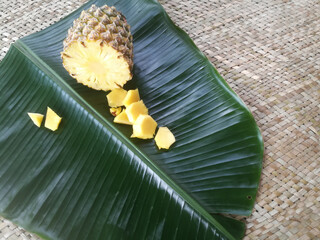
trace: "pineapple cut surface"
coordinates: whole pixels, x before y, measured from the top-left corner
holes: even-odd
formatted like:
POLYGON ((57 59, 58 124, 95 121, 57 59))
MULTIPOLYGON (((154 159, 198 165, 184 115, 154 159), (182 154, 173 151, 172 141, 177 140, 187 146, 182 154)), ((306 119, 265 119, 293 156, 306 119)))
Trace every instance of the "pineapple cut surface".
POLYGON ((62 119, 62 118, 57 115, 50 107, 47 107, 47 110, 45 122, 45 127, 53 131, 55 131, 57 130, 62 119))
POLYGON ((134 89, 136 90, 129 90, 126 95, 123 101, 124 106, 126 106, 126 107, 135 102, 138 102, 140 99, 140 97, 138 89, 134 89))
POLYGON ((117 88, 117 89, 112 90, 107 96, 108 103, 110 107, 119 107, 124 105, 123 102, 127 94, 127 91, 121 88, 117 88))
POLYGON ((157 125, 156 121, 149 115, 141 114, 140 114, 133 126, 133 134, 130 136, 133 138, 149 139, 153 138, 157 125))
POLYGON ((130 122, 134 124, 137 119, 141 113, 142 114, 148 115, 148 110, 146 106, 145 105, 141 99, 140 101, 136 102, 133 103, 129 105, 126 109, 126 113, 130 122))
POLYGON ((132 78, 128 63, 124 58, 121 53, 117 51, 112 47, 100 41, 88 40, 84 42, 76 41, 71 44, 67 48, 62 54, 63 58, 63 65, 72 77, 76 78, 80 83, 97 90, 103 90, 105 91, 121 87, 129 80, 132 78))
POLYGON ((28 113, 28 114, 30 118, 37 127, 40 127, 44 116, 43 114, 35 113, 28 113))
POLYGON ((73 26, 69 30, 66 38, 64 41, 64 49, 61 55, 63 61, 63 65, 70 75, 80 83, 97 90, 102 90, 106 91, 121 87, 132 78, 133 56, 133 41, 129 26, 124 15, 112 7, 105 5, 99 8, 93 5, 89 9, 82 11, 80 17, 73 22, 73 26))
POLYGON ((122 111, 121 113, 114 118, 114 122, 117 123, 121 124, 132 125, 132 123, 130 122, 126 113, 126 111, 122 111))
POLYGON ((155 137, 155 142, 159 149, 169 149, 172 144, 176 141, 174 136, 170 130, 166 127, 159 127, 159 129, 155 137))

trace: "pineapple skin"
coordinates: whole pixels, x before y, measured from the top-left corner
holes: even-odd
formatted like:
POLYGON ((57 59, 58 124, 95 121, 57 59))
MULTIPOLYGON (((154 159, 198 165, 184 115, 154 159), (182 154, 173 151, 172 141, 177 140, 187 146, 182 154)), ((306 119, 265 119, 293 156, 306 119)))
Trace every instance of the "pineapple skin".
MULTIPOLYGON (((110 7, 106 5, 99 8, 93 5, 87 10, 82 11, 80 17, 73 22, 73 26, 69 30, 66 38, 63 43, 64 47, 64 50, 61 54, 63 64, 70 74, 70 75, 78 80, 75 76, 77 74, 72 74, 65 65, 65 59, 71 57, 65 52, 75 42, 80 42, 86 48, 86 42, 99 42, 101 47, 105 44, 113 48, 123 56, 129 67, 130 75, 130 79, 132 78, 133 58, 133 38, 130 31, 130 27, 126 19, 122 13, 116 10, 114 6, 110 7)), ((113 90, 111 89, 104 89, 94 88, 98 90, 113 90)), ((118 87, 122 87, 123 83, 116 86, 118 87)))

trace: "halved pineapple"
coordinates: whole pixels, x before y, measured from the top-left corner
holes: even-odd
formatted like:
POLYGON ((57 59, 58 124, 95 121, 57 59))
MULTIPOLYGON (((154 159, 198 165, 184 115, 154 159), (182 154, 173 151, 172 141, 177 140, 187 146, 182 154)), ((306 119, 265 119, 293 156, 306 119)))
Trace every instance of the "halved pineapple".
POLYGON ((124 16, 113 7, 104 6, 99 8, 92 4, 90 9, 82 12, 79 18, 74 21, 73 27, 69 29, 67 37, 64 42, 64 50, 61 54, 63 65, 68 72, 73 77, 79 82, 92 88, 106 91, 121 87, 132 78, 133 52, 132 36, 130 32, 130 28, 124 16))

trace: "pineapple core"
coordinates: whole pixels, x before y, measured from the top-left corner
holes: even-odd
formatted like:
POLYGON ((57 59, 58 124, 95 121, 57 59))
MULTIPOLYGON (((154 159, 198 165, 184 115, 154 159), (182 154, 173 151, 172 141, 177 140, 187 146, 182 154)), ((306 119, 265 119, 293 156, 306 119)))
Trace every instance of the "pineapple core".
POLYGON ((108 103, 110 107, 115 107, 124 106, 123 101, 125 98, 127 94, 127 91, 121 88, 117 88, 117 89, 112 90, 107 96, 108 103))
POLYGON ((125 59, 122 53, 116 50, 103 41, 86 40, 85 42, 77 41, 72 42, 64 51, 62 54, 63 61, 63 65, 72 77, 73 77, 79 82, 87 86, 97 90, 112 90, 123 86, 126 82, 132 78, 129 64, 125 59))
POLYGON ((130 122, 134 124, 140 114, 148 114, 148 110, 146 106, 145 105, 141 99, 140 101, 136 102, 133 103, 129 105, 126 109, 126 113, 130 122))
POLYGON ((156 121, 150 116, 150 115, 140 114, 133 126, 133 134, 130 136, 133 137, 144 139, 149 139, 153 138, 157 125, 156 121))
POLYGON ((45 127, 53 131, 55 131, 57 130, 62 118, 57 115, 50 107, 47 107, 47 110, 45 122, 45 127))
POLYGON ((140 99, 140 97, 138 89, 134 89, 136 90, 130 90, 128 91, 126 96, 123 101, 124 106, 128 107, 131 103, 138 102, 140 99))
POLYGON ((132 125, 132 123, 130 122, 126 113, 126 111, 122 111, 121 113, 114 118, 114 122, 116 123, 123 124, 132 125))
POLYGON ((40 127, 43 119, 44 115, 37 113, 28 113, 29 116, 33 122, 37 127, 40 127))
POLYGON ((159 127, 159 129, 155 137, 155 142, 159 149, 169 149, 171 145, 175 142, 175 138, 171 131, 166 127, 159 127))

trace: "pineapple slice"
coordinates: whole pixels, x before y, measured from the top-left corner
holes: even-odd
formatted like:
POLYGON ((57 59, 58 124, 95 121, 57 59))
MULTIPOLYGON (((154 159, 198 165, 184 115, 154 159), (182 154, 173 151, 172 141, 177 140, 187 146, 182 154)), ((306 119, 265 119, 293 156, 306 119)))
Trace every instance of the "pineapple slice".
POLYGON ((28 113, 29 116, 33 122, 37 127, 40 127, 44 116, 43 114, 35 113, 28 113))
POLYGON ((137 102, 140 100, 140 97, 138 89, 134 89, 136 90, 130 90, 128 91, 126 96, 123 101, 124 106, 127 107, 132 103, 137 102))
POLYGON ((126 109, 126 113, 130 122, 134 124, 140 114, 148 114, 148 110, 146 106, 145 105, 141 99, 140 101, 136 102, 133 103, 129 105, 126 109))
POLYGON ((121 113, 114 118, 114 122, 116 123, 123 124, 132 125, 132 123, 130 122, 126 113, 126 111, 122 111, 121 113))
POLYGON ((117 89, 112 90, 107 96, 108 103, 110 107, 116 107, 123 106, 123 101, 125 98, 127 94, 127 91, 121 88, 117 88, 117 89))
POLYGON ((133 126, 133 134, 130 136, 133 138, 149 139, 153 138, 157 125, 156 121, 149 115, 144 114, 140 114, 133 126))
POLYGON ((47 110, 45 122, 45 127, 53 131, 55 131, 57 130, 62 118, 57 115, 50 107, 47 107, 47 110))
POLYGON ((159 129, 155 137, 155 142, 159 149, 169 149, 171 145, 175 142, 175 138, 171 131, 166 127, 159 127, 159 129))

